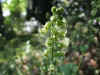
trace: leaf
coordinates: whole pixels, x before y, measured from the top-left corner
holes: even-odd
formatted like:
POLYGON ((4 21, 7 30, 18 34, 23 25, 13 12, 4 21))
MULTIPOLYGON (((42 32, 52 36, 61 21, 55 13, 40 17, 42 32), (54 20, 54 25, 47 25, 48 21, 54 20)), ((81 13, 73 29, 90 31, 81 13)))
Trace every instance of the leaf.
POLYGON ((64 74, 65 75, 78 75, 78 66, 75 64, 71 63, 69 64, 65 64, 60 67, 60 69, 64 74))
POLYGON ((88 47, 88 45, 86 45, 82 46, 84 45, 80 46, 80 50, 83 54, 84 53, 87 51, 88 47))
POLYGON ((95 8, 91 11, 91 15, 94 16, 96 15, 97 11, 97 9, 95 8))

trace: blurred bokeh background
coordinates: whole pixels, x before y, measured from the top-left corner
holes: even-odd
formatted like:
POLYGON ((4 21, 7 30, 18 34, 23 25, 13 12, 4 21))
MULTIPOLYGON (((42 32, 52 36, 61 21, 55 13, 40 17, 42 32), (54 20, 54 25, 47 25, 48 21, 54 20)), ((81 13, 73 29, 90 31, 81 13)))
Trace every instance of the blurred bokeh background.
MULTIPOLYGON (((82 59, 80 57, 83 56, 81 66, 79 72, 80 74, 78 75, 100 75, 100 0, 0 0, 0 75, 41 75, 40 72, 40 68, 42 61, 43 50, 45 49, 44 41, 46 37, 45 38, 41 38, 42 35, 39 33, 39 29, 47 22, 52 14, 51 11, 51 7, 54 6, 59 7, 63 7, 64 9, 64 13, 63 15, 66 20, 68 24, 67 29, 66 28, 67 32, 66 38, 67 36, 70 40, 70 43, 68 47, 67 49, 66 47, 65 60, 65 64, 72 62, 76 63, 77 61, 82 59), (74 61, 74 57, 76 58, 80 58, 79 60, 75 59, 74 61)), ((69 67, 67 66, 68 67, 63 67, 65 74, 66 75, 72 75, 71 72, 66 72, 70 70, 65 70, 69 67)))

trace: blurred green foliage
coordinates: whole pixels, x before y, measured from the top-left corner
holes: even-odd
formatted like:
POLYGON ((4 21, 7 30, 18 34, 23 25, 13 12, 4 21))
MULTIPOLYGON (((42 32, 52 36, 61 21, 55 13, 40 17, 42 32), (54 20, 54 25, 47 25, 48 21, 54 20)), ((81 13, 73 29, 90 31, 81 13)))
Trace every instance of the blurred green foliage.
MULTIPOLYGON (((64 8, 64 13, 63 15, 66 20, 68 25, 67 26, 66 31, 67 29, 67 33, 66 37, 70 38, 70 43, 68 47, 63 50, 67 53, 65 53, 64 62, 65 63, 59 66, 57 66, 60 71, 63 71, 64 75, 99 75, 100 73, 100 63, 99 65, 100 59, 100 34, 100 0, 54 0, 54 4, 56 4, 55 6, 64 8)), ((47 65, 48 61, 44 59, 44 62, 43 59, 42 61, 44 52, 43 52, 46 47, 44 43, 47 38, 48 34, 45 37, 39 33, 28 33, 23 31, 24 26, 25 27, 24 23, 26 20, 24 15, 23 17, 23 12, 25 16, 27 5, 27 0, 11 0, 11 2, 10 3, 5 0, 2 4, 4 6, 3 7, 4 14, 6 10, 9 10, 10 11, 10 15, 6 16, 4 16, 4 28, 6 28, 2 31, 5 33, 5 36, 2 35, 2 33, 0 33, 0 74, 3 75, 41 75, 41 64, 47 65), (41 36, 42 38, 42 39, 40 38, 41 36)), ((50 22, 47 27, 46 25, 46 29, 49 30, 49 26, 52 24, 50 22)), ((55 16, 53 16, 49 19, 54 20, 55 20, 55 16)), ((61 21, 57 21, 57 24, 62 24, 62 22, 61 21)), ((48 71, 48 67, 44 67, 43 65, 42 69, 47 69, 48 71)), ((66 32, 64 31, 62 32, 64 33, 57 36, 64 36, 62 35, 66 32)), ((58 9, 58 14, 61 14, 62 10, 60 13, 58 9)), ((69 44, 65 41, 62 41, 66 44, 69 44)), ((55 12, 55 8, 51 11, 55 12)), ((62 44, 56 44, 59 46, 62 44)), ((57 61, 61 61, 59 58, 57 61)), ((53 68, 52 64, 50 67, 53 68)), ((60 55, 58 51, 58 55, 56 56, 60 55)), ((54 29, 53 32, 56 32, 54 29)), ((59 31, 61 30, 59 29, 58 29, 59 31)), ((60 48, 61 47, 57 48, 60 49, 60 48)), ((60 72, 59 75, 61 75, 60 72)))

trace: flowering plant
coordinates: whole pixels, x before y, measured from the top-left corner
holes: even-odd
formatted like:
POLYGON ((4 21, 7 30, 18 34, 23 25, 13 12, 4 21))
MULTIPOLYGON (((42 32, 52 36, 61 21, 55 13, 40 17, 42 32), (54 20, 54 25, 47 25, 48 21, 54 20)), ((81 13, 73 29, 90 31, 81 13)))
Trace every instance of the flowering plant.
MULTIPOLYGON (((64 10, 61 6, 60 8, 52 7, 51 12, 52 10, 53 15, 51 16, 50 21, 47 22, 41 30, 40 29, 41 34, 47 35, 48 36, 45 43, 46 49, 43 54, 45 65, 42 67, 41 68, 43 72, 42 73, 45 71, 45 72, 49 72, 46 74, 53 75, 58 75, 58 70, 59 72, 58 65, 62 63, 61 59, 62 61, 64 58, 64 52, 66 51, 64 51, 67 46, 68 46, 69 40, 69 39, 65 37, 67 32, 66 30, 67 28, 66 29, 67 25, 66 21, 63 17, 63 14, 64 10)), ((59 74, 61 75, 61 73, 59 74)))

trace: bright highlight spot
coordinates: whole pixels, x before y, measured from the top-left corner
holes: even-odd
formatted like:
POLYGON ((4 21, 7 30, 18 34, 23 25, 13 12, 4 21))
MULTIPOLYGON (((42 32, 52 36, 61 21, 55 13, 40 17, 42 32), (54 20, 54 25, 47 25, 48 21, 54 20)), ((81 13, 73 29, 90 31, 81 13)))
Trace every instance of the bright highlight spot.
POLYGON ((9 16, 10 15, 10 11, 9 10, 5 10, 4 12, 3 10, 3 16, 9 16))

